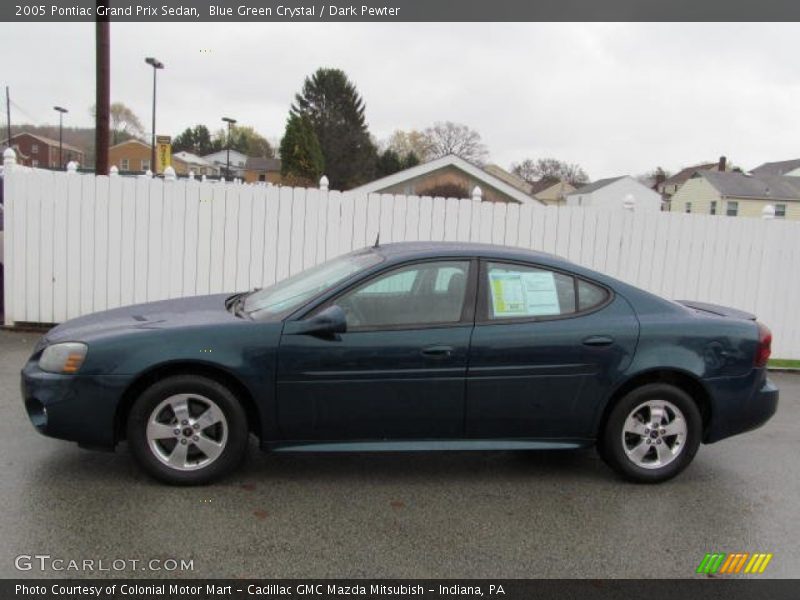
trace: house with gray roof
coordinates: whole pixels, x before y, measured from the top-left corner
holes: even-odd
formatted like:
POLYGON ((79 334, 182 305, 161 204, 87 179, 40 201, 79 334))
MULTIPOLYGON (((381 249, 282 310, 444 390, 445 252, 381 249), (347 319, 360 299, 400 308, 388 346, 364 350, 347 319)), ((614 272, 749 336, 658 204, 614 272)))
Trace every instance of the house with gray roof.
POLYGON ((783 218, 793 220, 800 220, 800 177, 768 174, 757 175, 752 173, 699 171, 684 184, 672 198, 670 211, 698 214, 761 218, 766 206, 771 206, 774 211, 775 218, 783 218))
POLYGON ((791 159, 793 160, 788 160, 764 163, 761 165, 751 170, 751 174, 756 176, 769 175, 792 176, 800 176, 800 159, 791 159))
POLYGON ((617 210, 627 209, 638 211, 657 212, 661 210, 662 199, 660 194, 631 176, 626 175, 598 180, 575 190, 566 196, 566 205, 571 206, 578 206, 617 210))

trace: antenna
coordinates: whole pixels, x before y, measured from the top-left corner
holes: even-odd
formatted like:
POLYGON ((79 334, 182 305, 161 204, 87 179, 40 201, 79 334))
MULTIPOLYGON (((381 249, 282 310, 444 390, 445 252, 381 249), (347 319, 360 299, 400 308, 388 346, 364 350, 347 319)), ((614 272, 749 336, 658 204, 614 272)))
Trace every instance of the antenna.
POLYGON ((375 242, 373 247, 376 248, 380 247, 379 246, 380 235, 380 231, 378 231, 375 242))

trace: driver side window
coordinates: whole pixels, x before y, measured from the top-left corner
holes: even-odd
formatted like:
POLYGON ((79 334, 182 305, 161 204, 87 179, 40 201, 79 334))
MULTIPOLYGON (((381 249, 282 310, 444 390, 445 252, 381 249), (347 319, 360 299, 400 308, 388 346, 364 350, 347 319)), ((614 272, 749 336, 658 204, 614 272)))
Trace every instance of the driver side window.
POLYGON ((380 275, 344 294, 334 302, 346 312, 348 329, 361 328, 397 327, 407 325, 429 325, 453 323, 460 321, 464 305, 470 262, 464 261, 432 261, 401 267, 380 275))

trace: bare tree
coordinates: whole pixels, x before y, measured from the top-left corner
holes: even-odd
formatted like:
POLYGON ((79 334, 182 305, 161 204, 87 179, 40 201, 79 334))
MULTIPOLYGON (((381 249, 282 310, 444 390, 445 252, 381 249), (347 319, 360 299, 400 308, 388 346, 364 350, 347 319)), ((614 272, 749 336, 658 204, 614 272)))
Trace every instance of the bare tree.
POLYGON ((422 162, 428 161, 431 150, 425 133, 417 130, 395 130, 388 140, 383 144, 384 150, 390 150, 402 157, 412 154, 422 162))
POLYGON ((589 178, 585 171, 577 164, 564 162, 554 158, 544 158, 535 160, 530 159, 526 159, 519 163, 512 164, 511 171, 518 176, 528 182, 531 183, 545 179, 557 181, 562 180, 566 181, 573 185, 581 185, 588 182, 589 178))
MULTIPOLYGON (((124 141, 132 137, 141 138, 145 137, 145 130, 143 124, 134 112, 124 104, 120 102, 115 102, 110 105, 110 119, 111 143, 114 144, 124 141)), ((90 110, 92 117, 96 115, 96 107, 94 104, 90 110)))
POLYGON ((463 124, 448 121, 436 123, 431 127, 425 129, 424 134, 429 149, 428 158, 430 160, 453 154, 476 164, 483 164, 488 157, 488 148, 483 144, 480 134, 476 131, 463 124))

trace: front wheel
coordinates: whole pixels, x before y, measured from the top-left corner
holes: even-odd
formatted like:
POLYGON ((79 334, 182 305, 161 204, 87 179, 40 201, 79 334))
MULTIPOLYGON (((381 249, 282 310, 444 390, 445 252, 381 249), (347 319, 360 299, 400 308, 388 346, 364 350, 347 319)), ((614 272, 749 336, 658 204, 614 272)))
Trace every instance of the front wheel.
POLYGON ((691 397, 682 390, 672 385, 656 383, 637 388, 622 398, 612 410, 599 440, 599 451, 604 460, 625 478, 642 483, 656 483, 672 478, 683 470, 693 459, 699 447, 702 430, 702 419, 696 404, 691 397))
POLYGON ((146 389, 133 405, 127 422, 127 437, 133 454, 139 464, 153 477, 167 483, 181 485, 194 485, 208 483, 234 470, 245 455, 248 439, 248 427, 245 413, 234 394, 216 381, 196 375, 180 375, 167 378, 146 389))

